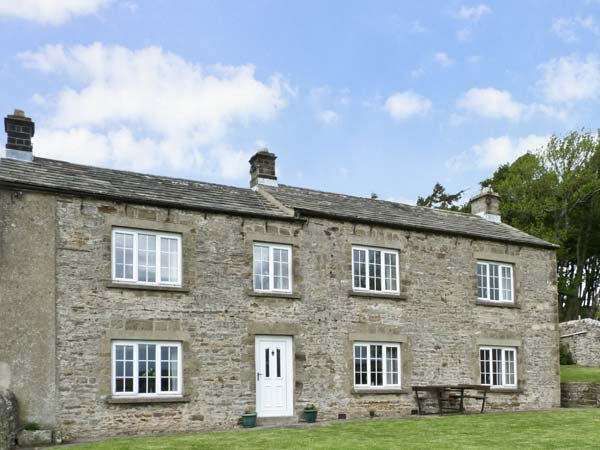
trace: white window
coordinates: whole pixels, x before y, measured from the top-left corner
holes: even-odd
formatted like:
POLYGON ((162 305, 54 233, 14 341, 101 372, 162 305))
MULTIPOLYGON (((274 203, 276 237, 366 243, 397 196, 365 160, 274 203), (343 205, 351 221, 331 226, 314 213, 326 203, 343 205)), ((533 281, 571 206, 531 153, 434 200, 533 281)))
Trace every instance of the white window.
POLYGON ((112 341, 112 391, 114 396, 149 396, 147 397, 166 395, 182 395, 182 364, 181 343, 177 342, 125 341, 112 341))
POLYGON ((138 230, 124 229, 113 229, 112 242, 112 277, 114 281, 153 285, 160 285, 181 286, 181 235, 138 230))
POLYGON ((373 248, 359 247, 355 246, 352 250, 353 284, 353 289, 357 290, 399 293, 399 256, 398 251, 373 248))
POLYGON ((261 292, 292 292, 292 250, 291 246, 285 245, 261 243, 254 244, 253 259, 253 268, 254 290, 261 292))
POLYGON ((387 387, 400 388, 400 344, 370 343, 354 343, 354 385, 358 388, 385 388, 387 387))
POLYGON ((508 264, 478 261, 477 264, 477 294, 479 299, 506 302, 514 302, 513 277, 513 266, 508 264))
POLYGON ((517 387, 516 362, 516 348, 494 347, 480 347, 480 364, 481 384, 485 385, 489 385, 493 387, 517 387))

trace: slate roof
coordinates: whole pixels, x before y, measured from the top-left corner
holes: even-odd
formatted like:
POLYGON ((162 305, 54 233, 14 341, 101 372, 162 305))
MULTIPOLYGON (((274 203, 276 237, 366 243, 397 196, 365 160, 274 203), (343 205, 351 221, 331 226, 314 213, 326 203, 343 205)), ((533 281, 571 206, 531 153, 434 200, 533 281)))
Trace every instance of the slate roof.
POLYGON ((82 194, 97 197, 141 203, 201 210, 270 217, 288 217, 284 212, 268 203, 263 196, 249 189, 202 182, 81 165, 49 159, 35 157, 33 162, 28 162, 5 158, 0 158, 0 183, 51 191, 82 194))
POLYGON ((261 186, 280 203, 295 212, 294 217, 259 193, 249 189, 202 182, 81 165, 49 159, 35 157, 33 163, 0 157, 0 185, 7 185, 18 188, 84 195, 136 203, 255 216, 286 219, 305 216, 322 216, 357 222, 378 224, 401 228, 444 233, 551 248, 556 246, 504 224, 493 223, 475 215, 444 211, 392 202, 319 191, 282 185, 278 187, 261 186))
POLYGON ((409 205, 393 202, 325 192, 282 185, 275 187, 264 187, 268 192, 284 205, 307 215, 320 215, 353 221, 374 223, 409 229, 432 231, 453 234, 553 248, 557 246, 523 232, 506 224, 492 222, 476 215, 409 205))

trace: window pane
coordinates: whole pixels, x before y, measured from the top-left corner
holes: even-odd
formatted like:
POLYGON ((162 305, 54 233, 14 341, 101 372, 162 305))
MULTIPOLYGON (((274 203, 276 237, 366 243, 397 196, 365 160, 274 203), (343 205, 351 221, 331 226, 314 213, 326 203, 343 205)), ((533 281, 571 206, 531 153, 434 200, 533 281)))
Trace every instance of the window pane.
POLYGON ((516 377, 515 372, 515 354, 514 350, 505 350, 505 366, 504 370, 505 380, 505 384, 512 385, 516 385, 515 381, 516 377))
POLYGON ((377 250, 369 250, 369 290, 382 291, 381 282, 381 251, 377 250))
POLYGON ((383 386, 383 369, 382 346, 380 345, 370 345, 369 352, 370 350, 370 374, 371 378, 370 382, 371 386, 383 386))
POLYGON ((115 391, 118 393, 133 393, 133 381, 134 377, 133 370, 133 345, 115 345, 114 359, 115 367, 115 391))
POLYGON ((115 240, 114 245, 115 269, 115 277, 123 279, 133 279, 133 235, 125 233, 115 232, 114 237, 115 240))
POLYGON ((353 252, 353 258, 354 262, 353 271, 353 284, 355 288, 364 289, 366 288, 366 250, 354 249, 353 252))
POLYGON ((481 384, 486 385, 490 385, 490 359, 489 350, 485 349, 480 349, 480 364, 481 380, 481 384))
POLYGON ((389 346, 386 349, 386 384, 391 385, 397 385, 399 377, 398 364, 398 348, 389 346))
POLYGON ((138 280, 142 282, 156 282, 156 235, 138 234, 138 280))
POLYGON ((496 386, 500 386, 503 384, 502 377, 502 351, 499 349, 492 349, 491 353, 492 355, 492 385, 496 386))
POLYGON ((488 299, 487 288, 487 264, 481 263, 477 263, 477 292, 478 298, 484 299, 488 299))
POLYGON ((288 288, 285 286, 289 286, 288 266, 289 260, 289 252, 287 249, 283 249, 275 248, 273 251, 273 283, 274 289, 282 290, 288 288))
POLYGON ((397 260, 397 255, 393 253, 384 253, 384 264, 385 268, 384 272, 385 286, 385 290, 389 290, 393 291, 397 290, 397 282, 396 277, 397 265, 396 258, 397 260))
POLYGON ((367 346, 362 346, 356 345, 354 349, 355 353, 354 358, 355 384, 360 385, 367 385, 367 346))
POLYGON ((179 250, 178 239, 174 238, 160 237, 160 254, 161 252, 160 260, 161 268, 160 266, 161 280, 162 282, 177 283, 179 280, 179 250))
POLYGON ((500 300, 500 292, 499 269, 499 264, 489 264, 489 290, 490 300, 500 300))
POLYGON ((161 348, 161 371, 160 380, 161 391, 166 392, 172 392, 177 390, 178 364, 178 348, 175 346, 167 346, 163 345, 161 348))
POLYGON ((501 270, 502 278, 502 300, 508 301, 512 301, 512 268, 509 266, 502 266, 501 270))
POLYGON ((257 290, 269 290, 269 248, 266 246, 254 245, 254 288, 257 290))
POLYGON ((155 382, 156 372, 155 368, 156 364, 156 345, 152 344, 139 344, 138 349, 138 369, 139 385, 138 389, 139 393, 155 393, 155 382))

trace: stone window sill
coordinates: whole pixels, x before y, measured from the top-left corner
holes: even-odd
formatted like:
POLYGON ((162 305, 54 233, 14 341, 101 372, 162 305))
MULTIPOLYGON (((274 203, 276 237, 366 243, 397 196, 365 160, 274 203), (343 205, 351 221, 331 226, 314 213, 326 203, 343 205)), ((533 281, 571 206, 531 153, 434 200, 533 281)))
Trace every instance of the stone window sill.
POLYGON ((128 283, 120 283, 108 282, 106 285, 107 288, 118 289, 144 290, 147 291, 172 292, 189 293, 189 289, 181 287, 171 286, 161 286, 147 285, 128 283))
POLYGON ((364 291, 366 292, 350 290, 348 294, 349 297, 359 297, 375 299, 386 299, 398 301, 407 301, 407 295, 403 294, 380 293, 364 291))
POLYGON ((379 395, 400 394, 409 394, 410 392, 406 389, 366 389, 354 388, 351 392, 356 395, 379 395))
POLYGON ((519 394, 523 393, 523 389, 519 388, 505 388, 507 389, 501 388, 491 388, 488 392, 488 394, 519 394))
POLYGON ((298 294, 290 293, 263 292, 248 291, 247 295, 251 297, 262 298, 271 298, 282 299, 297 300, 301 300, 302 296, 298 294))
POLYGON ((504 308, 521 309, 521 306, 515 303, 501 302, 495 301, 481 300, 477 299, 475 303, 477 305, 484 306, 499 307, 504 308))
POLYGON ((150 397, 125 397, 111 396, 106 398, 106 403, 111 404, 140 404, 163 403, 190 403, 190 396, 150 397))

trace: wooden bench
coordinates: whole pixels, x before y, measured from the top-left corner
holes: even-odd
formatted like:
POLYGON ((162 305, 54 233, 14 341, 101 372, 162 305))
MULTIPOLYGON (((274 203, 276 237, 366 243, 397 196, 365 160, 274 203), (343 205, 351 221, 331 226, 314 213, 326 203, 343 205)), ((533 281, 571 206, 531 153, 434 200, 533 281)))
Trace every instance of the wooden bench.
POLYGON ((482 401, 480 413, 484 413, 487 393, 490 389, 490 386, 482 385, 476 385, 462 384, 460 385, 440 385, 418 386, 413 386, 412 389, 415 393, 419 415, 428 414, 423 410, 421 402, 425 399, 419 395, 419 392, 430 392, 436 397, 438 405, 438 412, 441 416, 445 413, 456 413, 465 414, 464 399, 473 399, 482 401), (453 408, 448 406, 453 402, 458 401, 458 406, 453 408), (469 394, 464 392, 467 391, 476 391, 478 394, 469 394), (443 395, 447 393, 446 397, 443 395))

